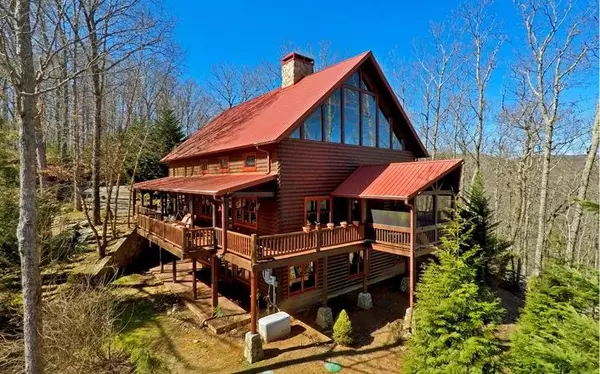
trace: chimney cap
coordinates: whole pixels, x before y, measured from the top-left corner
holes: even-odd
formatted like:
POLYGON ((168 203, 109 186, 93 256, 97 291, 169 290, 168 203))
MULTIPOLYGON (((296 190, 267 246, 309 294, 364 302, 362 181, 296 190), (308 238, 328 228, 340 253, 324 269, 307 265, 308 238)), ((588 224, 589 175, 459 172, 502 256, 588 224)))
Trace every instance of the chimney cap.
POLYGON ((299 60, 310 64, 314 64, 314 59, 303 55, 296 52, 291 52, 282 58, 281 63, 283 65, 292 60, 299 60))

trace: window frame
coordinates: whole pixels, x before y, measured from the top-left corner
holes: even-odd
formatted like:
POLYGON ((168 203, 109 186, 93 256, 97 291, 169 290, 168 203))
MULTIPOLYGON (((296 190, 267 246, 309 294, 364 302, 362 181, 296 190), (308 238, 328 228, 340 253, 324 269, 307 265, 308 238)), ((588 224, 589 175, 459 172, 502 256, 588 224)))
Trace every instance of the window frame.
MULTIPOLYGON (((232 199, 231 215, 232 223, 234 226, 247 228, 252 229, 257 229, 259 222, 258 208, 259 204, 257 197, 237 197, 232 199), (254 224, 251 223, 251 219, 252 209, 245 209, 243 203, 241 204, 242 220, 238 220, 237 215, 237 202, 243 200, 250 201, 255 199, 255 208, 254 213, 256 217, 256 223, 254 224), (245 212, 248 212, 249 221, 245 222, 243 217, 245 212)), ((248 206, 251 206, 251 203, 248 203, 248 206)))
MULTIPOLYGON (((333 198, 330 196, 312 196, 304 198, 304 221, 305 225, 307 221, 307 211, 306 207, 308 202, 312 200, 316 200, 316 209, 317 218, 321 217, 320 216, 320 206, 319 202, 327 200, 329 203, 329 221, 324 223, 322 222, 318 222, 320 226, 325 227, 329 222, 333 222, 333 198)), ((310 222, 311 226, 315 224, 315 222, 310 222)))
POLYGON ((230 169, 230 165, 229 156, 220 156, 218 159, 218 171, 221 173, 228 173, 230 169), (222 162, 224 159, 227 163, 227 167, 225 168, 222 167, 222 162))
POLYGON ((256 152, 249 152, 247 153, 243 153, 242 156, 242 171, 247 172, 253 172, 257 170, 257 166, 258 160, 256 156, 256 152), (254 157, 254 166, 249 166, 251 167, 246 166, 246 159, 249 157, 254 157))
POLYGON ((352 252, 348 252, 348 258, 347 256, 348 264, 347 262, 348 278, 349 280, 363 277, 365 273, 366 263, 366 252, 364 249, 362 250, 352 252), (352 263, 351 264, 349 255, 354 253, 358 253, 359 258, 362 258, 362 270, 360 270, 356 273, 351 273, 352 263), (361 251, 362 252, 362 256, 360 256, 361 251))
POLYGON ((288 293, 288 297, 292 297, 308 292, 316 290, 318 287, 319 274, 318 273, 318 261, 314 260, 316 261, 312 261, 305 263, 288 265, 287 270, 287 277, 288 277, 287 281, 288 285, 287 289, 288 293), (290 289, 290 279, 289 275, 292 267, 301 267, 300 278, 299 276, 301 286, 300 290, 292 292, 290 289), (305 289, 304 285, 305 281, 304 277, 307 266, 312 263, 313 264, 314 274, 314 285, 305 289))
POLYGON ((203 195, 201 195, 199 200, 195 200, 199 202, 199 208, 197 213, 195 210, 194 214, 198 217, 203 218, 208 218, 212 219, 212 204, 211 199, 203 195), (208 214, 204 214, 207 212, 202 208, 205 208, 208 207, 208 214))

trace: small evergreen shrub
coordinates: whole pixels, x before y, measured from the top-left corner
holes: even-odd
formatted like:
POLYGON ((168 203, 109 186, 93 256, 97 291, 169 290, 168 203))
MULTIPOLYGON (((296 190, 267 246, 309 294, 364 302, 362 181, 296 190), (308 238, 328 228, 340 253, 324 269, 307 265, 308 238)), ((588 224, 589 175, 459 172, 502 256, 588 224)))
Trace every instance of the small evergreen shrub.
POLYGON ((352 344, 353 340, 352 335, 352 326, 351 321, 346 311, 342 310, 338 316, 335 323, 333 327, 333 338, 336 343, 343 345, 348 345, 352 344))
POLYGON ((518 329, 511 338, 510 360, 512 373, 598 373, 600 356, 598 309, 599 284, 597 271, 584 269, 580 270, 561 265, 553 264, 542 271, 540 276, 531 280, 526 297, 526 303, 518 323, 518 329))

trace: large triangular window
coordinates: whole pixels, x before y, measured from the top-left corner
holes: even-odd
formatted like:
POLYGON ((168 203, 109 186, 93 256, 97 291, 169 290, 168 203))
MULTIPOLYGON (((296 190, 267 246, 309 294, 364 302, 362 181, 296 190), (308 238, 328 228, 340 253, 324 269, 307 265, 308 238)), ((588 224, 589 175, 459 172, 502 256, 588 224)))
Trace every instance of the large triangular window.
POLYGON ((404 143, 393 130, 393 125, 389 116, 380 108, 377 95, 373 93, 368 80, 359 72, 355 72, 346 80, 341 88, 334 91, 324 102, 308 116, 302 125, 292 132, 290 138, 365 146, 400 150, 404 150, 404 143))

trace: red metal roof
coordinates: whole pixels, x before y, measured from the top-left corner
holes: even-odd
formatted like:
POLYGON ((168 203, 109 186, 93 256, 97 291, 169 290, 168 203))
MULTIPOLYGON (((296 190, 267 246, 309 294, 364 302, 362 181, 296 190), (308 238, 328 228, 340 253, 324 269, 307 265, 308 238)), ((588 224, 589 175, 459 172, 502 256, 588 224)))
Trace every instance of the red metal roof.
MULTIPOLYGON (((295 84, 284 88, 278 88, 261 96, 238 105, 225 111, 194 134, 160 161, 166 162, 251 146, 278 142, 288 135, 296 124, 334 90, 336 86, 358 69, 361 64, 369 58, 373 58, 372 53, 368 51, 323 70, 307 76, 295 84)), ((426 151, 406 118, 407 124, 417 140, 425 155, 426 151)))
POLYGON ((462 165, 463 161, 459 159, 452 160, 441 160, 393 163, 382 165, 367 165, 361 166, 350 175, 332 194, 333 196, 355 198, 393 199, 400 200, 410 199, 449 173, 462 165))
POLYGON ((133 188, 137 190, 146 190, 185 193, 208 195, 221 195, 234 192, 246 188, 254 186, 276 179, 276 175, 272 174, 259 174, 239 173, 237 174, 228 174, 191 176, 185 177, 181 176, 177 177, 168 177, 136 183, 133 188))

